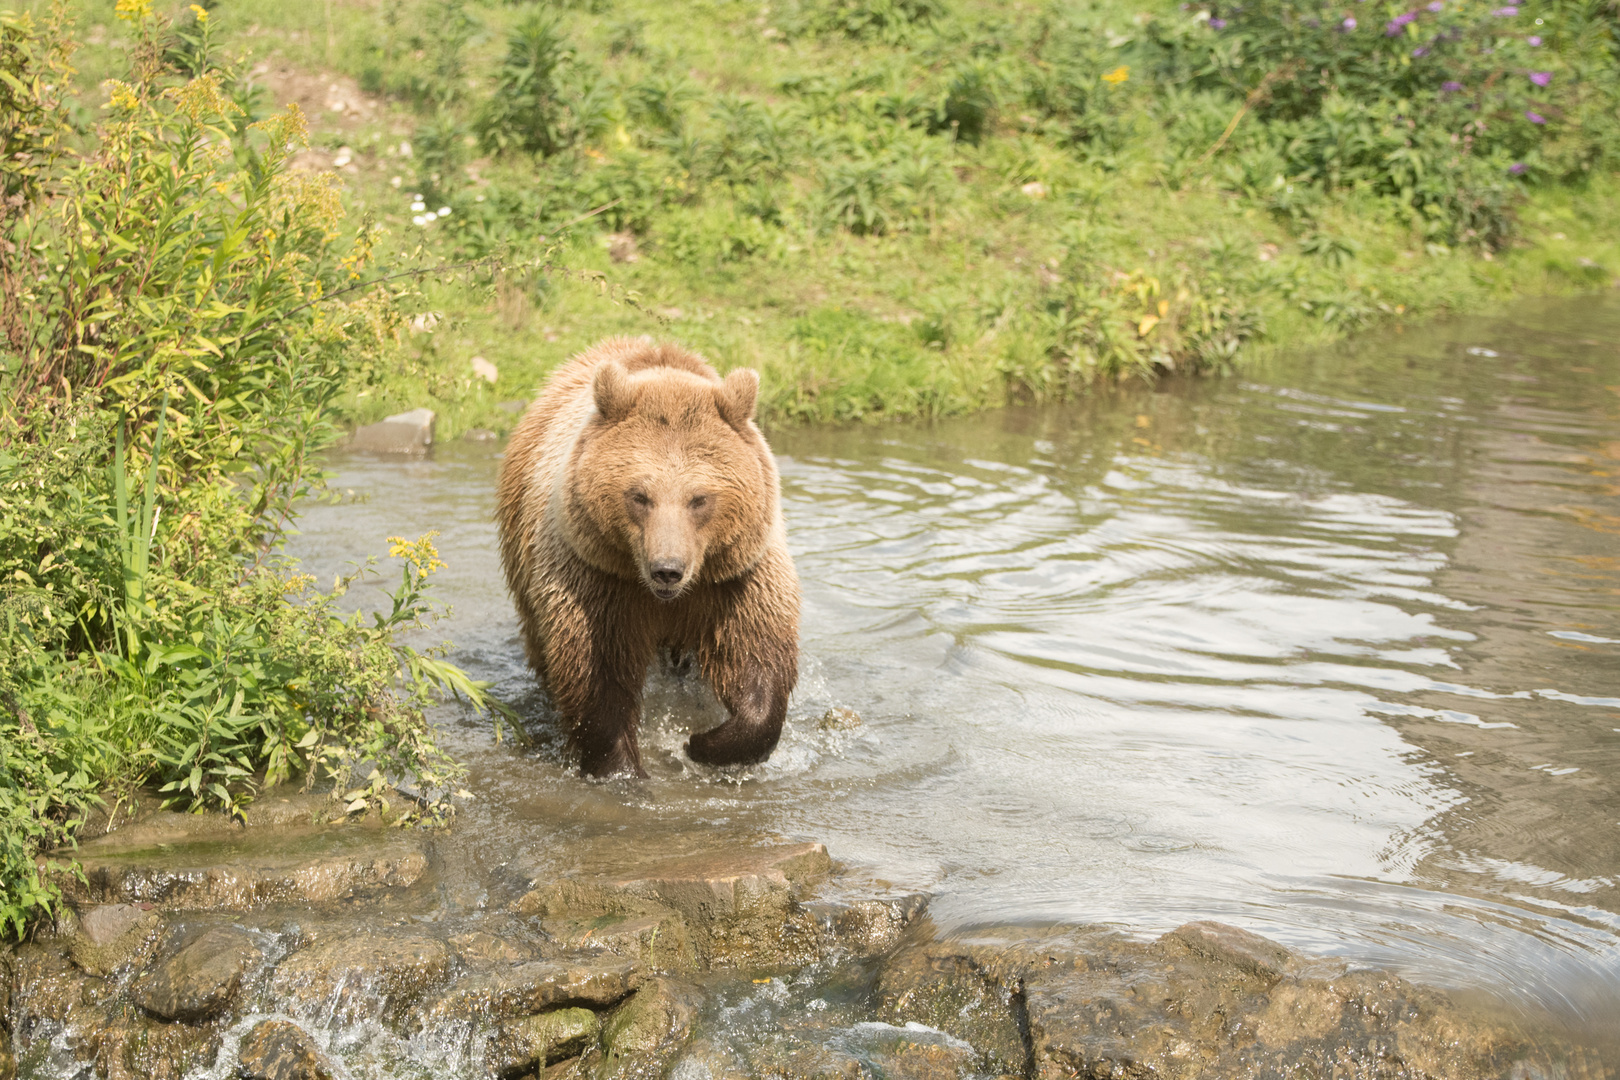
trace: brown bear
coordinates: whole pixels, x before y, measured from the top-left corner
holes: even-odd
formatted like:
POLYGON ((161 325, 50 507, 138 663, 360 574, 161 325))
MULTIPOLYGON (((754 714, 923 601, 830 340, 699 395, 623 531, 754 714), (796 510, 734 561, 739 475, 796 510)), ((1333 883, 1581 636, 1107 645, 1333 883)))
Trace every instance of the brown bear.
POLYGON ((587 775, 646 774, 641 766, 637 733, 644 676, 661 647, 692 656, 730 715, 724 724, 692 735, 685 748, 694 761, 718 766, 762 762, 778 742, 797 672, 799 584, 787 546, 774 458, 753 419, 759 382, 754 370, 735 369, 722 380, 706 361, 683 348, 646 339, 612 338, 577 355, 557 371, 518 424, 501 467, 497 509, 502 558, 531 665, 548 689, 587 775))

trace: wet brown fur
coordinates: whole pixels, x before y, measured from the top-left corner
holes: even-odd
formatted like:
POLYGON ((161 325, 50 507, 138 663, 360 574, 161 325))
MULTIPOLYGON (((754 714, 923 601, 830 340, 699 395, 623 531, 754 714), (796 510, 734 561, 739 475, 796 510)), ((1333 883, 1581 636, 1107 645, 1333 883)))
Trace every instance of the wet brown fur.
POLYGON ((686 750, 694 760, 714 765, 765 761, 778 741, 797 671, 798 581, 786 544, 774 458, 752 419, 759 378, 751 370, 732 371, 725 380, 693 352, 647 339, 612 338, 580 354, 557 371, 517 426, 502 464, 497 508, 503 563, 531 665, 547 687, 588 775, 643 774, 637 740, 641 693, 648 666, 663 646, 690 654, 731 715, 725 723, 690 737, 686 750))

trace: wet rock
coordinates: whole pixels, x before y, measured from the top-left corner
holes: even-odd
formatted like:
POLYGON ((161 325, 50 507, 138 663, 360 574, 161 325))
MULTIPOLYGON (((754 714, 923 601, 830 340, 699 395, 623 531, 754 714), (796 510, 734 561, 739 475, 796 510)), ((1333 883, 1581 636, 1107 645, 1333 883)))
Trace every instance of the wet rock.
POLYGON ((542 924, 550 937, 564 947, 576 951, 601 951, 634 960, 647 969, 660 972, 684 972, 696 970, 698 963, 684 920, 677 912, 665 910, 653 914, 636 916, 604 915, 589 919, 569 919, 547 920, 542 924))
POLYGON ((535 959, 539 956, 537 947, 519 938, 501 936, 487 931, 477 930, 454 935, 448 940, 462 962, 471 968, 482 968, 500 965, 512 965, 535 959))
POLYGON ((427 988, 444 979, 450 969, 450 946, 436 937, 405 929, 358 930, 350 932, 333 932, 285 959, 276 969, 270 988, 295 1014, 336 1016, 350 1022, 390 1015, 416 999, 427 988))
POLYGON ((238 1057, 238 1076, 243 1080, 332 1080, 333 1073, 331 1066, 312 1037, 295 1024, 284 1020, 268 1020, 257 1025, 241 1042, 238 1057))
POLYGON ((930 942, 899 951, 884 967, 878 981, 876 997, 878 1017, 896 1026, 913 1024, 948 1033, 976 1048, 983 1071, 998 1074, 1024 1074, 1028 1057, 1015 999, 1020 990, 1018 975, 987 963, 981 952, 948 942, 930 942))
POLYGON ((857 1023, 841 1041, 872 1073, 893 1080, 952 1080, 977 1073, 979 1057, 973 1046, 944 1032, 915 1023, 899 1026, 878 1022, 857 1023))
POLYGON ((416 1026, 429 1031, 445 1023, 485 1018, 497 1020, 536 1013, 561 1006, 604 1008, 625 998, 641 984, 642 974, 634 962, 621 959, 594 958, 587 960, 541 960, 498 970, 468 972, 455 980, 417 1013, 416 1026))
POLYGON ((701 1003, 701 996, 694 987, 665 978, 649 979, 628 1001, 614 1010, 602 1024, 600 1039, 600 1058, 594 1065, 595 1080, 620 1080, 624 1078, 657 1075, 689 1038, 701 1003))
POLYGON ((862 718, 858 712, 852 708, 844 707, 832 707, 827 710, 816 724, 821 731, 839 731, 852 730, 859 727, 863 722, 862 718))
POLYGON ((355 830, 296 831, 263 838, 250 837, 222 851, 219 842, 193 841, 189 843, 130 846, 118 832, 83 847, 78 856, 85 878, 63 873, 56 879, 69 901, 82 908, 92 904, 145 903, 171 910, 247 910, 277 903, 308 903, 343 898, 365 889, 409 886, 427 870, 427 858, 415 839, 397 834, 379 836, 355 830))
POLYGON ((1013 1065, 1013 1032, 1023 1036, 1027 1067, 1003 1069, 1046 1080, 1119 1076, 1244 1077, 1306 1075, 1352 1078, 1553 1075, 1570 1050, 1540 1037, 1534 1043, 1501 1022, 1456 1006, 1445 994, 1413 986, 1387 972, 1355 971, 1335 962, 1309 960, 1245 931, 1211 922, 1182 927, 1153 942, 1137 942, 1101 931, 985 931, 971 941, 930 943, 904 948, 886 964, 879 981, 880 1008, 887 1016, 925 1022, 973 1044, 995 1069, 1013 1065))
POLYGON ((36 944, 25 944, 18 947, 13 958, 9 1016, 15 1051, 19 1053, 40 1029, 47 1030, 68 1025, 85 1009, 94 1005, 104 994, 105 979, 84 972, 73 964, 64 950, 36 944))
POLYGON ((164 917, 150 905, 114 903, 86 907, 78 919, 77 931, 69 939, 70 954, 77 965, 91 974, 106 975, 119 966, 136 958, 138 954, 155 943, 164 924, 164 917))
POLYGON ((193 1023, 209 1019, 223 1011, 236 995, 246 974, 264 958, 252 935, 240 928, 220 926, 206 930, 182 946, 167 960, 141 976, 134 985, 131 996, 136 1005, 159 1018, 193 1023))
POLYGON ((598 1038, 600 1021, 596 1013, 586 1008, 572 1007, 502 1021, 488 1037, 486 1064, 489 1071, 500 1077, 514 1077, 580 1054, 598 1038))
POLYGON ((435 413, 430 409, 418 408, 407 412, 387 417, 383 421, 358 428, 349 444, 351 450, 395 454, 424 454, 432 444, 435 424, 435 413))
POLYGON ((106 1080, 180 1080, 192 1071, 208 1065, 217 1056, 220 1040, 218 1033, 210 1029, 155 1021, 137 1012, 112 1012, 89 1035, 87 1048, 95 1063, 95 1075, 106 1080))
POLYGON ((485 428, 472 428, 463 433, 462 439, 471 442, 493 442, 498 441, 499 437, 496 432, 485 428))
POLYGON ((844 901, 811 901, 804 907, 818 922, 823 938, 829 945, 857 955, 872 956, 889 950, 897 944, 906 930, 922 918, 927 909, 927 897, 919 893, 897 898, 844 901))
POLYGON ((669 1080, 751 1080, 751 1075, 746 1064, 728 1047, 699 1037, 689 1043, 672 1066, 669 1075, 669 1080))
POLYGON ((761 966, 810 962, 818 955, 819 938, 814 921, 797 901, 798 896, 829 873, 832 865, 823 844, 809 843, 713 853, 667 861, 630 875, 597 880, 548 882, 530 891, 515 904, 515 911, 555 918, 589 918, 604 915, 655 915, 671 909, 681 914, 699 963, 714 966, 761 966))

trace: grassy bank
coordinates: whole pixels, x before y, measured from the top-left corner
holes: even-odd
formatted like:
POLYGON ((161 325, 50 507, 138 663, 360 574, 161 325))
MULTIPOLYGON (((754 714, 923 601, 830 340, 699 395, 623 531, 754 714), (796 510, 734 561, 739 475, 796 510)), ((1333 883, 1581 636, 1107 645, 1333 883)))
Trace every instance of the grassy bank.
MULTIPOLYGON (((343 397, 348 415, 361 421, 422 403, 440 410, 443 434, 513 422, 496 404, 525 397, 558 360, 607 332, 662 333, 765 373, 765 409, 779 421, 946 413, 1080 392, 1094 380, 1220 367, 1263 349, 1335 338, 1375 323, 1478 308, 1510 295, 1608 287, 1620 269, 1618 13, 1608 2, 1318 3, 1312 0, 1087 5, 927 0, 792 0, 669 5, 633 0, 501 4, 461 0, 384 0, 372 5, 232 0, 216 9, 221 43, 251 54, 242 100, 251 108, 278 106, 305 85, 317 149, 305 166, 338 169, 349 205, 385 227, 385 263, 421 245, 423 258, 455 260, 561 244, 560 257, 640 299, 639 308, 602 296, 602 281, 554 276, 429 286, 414 303, 443 317, 386 368, 368 369, 343 397), (495 385, 473 374, 474 355, 497 365, 495 385)), ((108 4, 85 5, 84 84, 95 82, 122 44, 108 4)))

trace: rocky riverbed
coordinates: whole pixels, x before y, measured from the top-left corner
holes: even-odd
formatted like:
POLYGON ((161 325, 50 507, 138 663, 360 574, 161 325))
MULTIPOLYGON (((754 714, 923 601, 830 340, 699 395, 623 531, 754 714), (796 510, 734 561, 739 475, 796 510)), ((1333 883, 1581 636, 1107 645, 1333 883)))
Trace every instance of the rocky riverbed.
POLYGON ((0 1076, 130 1078, 542 1077, 546 1080, 1024 1077, 1605 1077, 1602 1052, 1529 1031, 1384 972, 1301 955, 1235 927, 1198 921, 1148 941, 1098 927, 988 927, 943 939, 928 921, 926 896, 898 895, 838 864, 820 843, 761 842, 642 863, 619 873, 533 874, 520 851, 464 905, 465 883, 447 880, 445 852, 456 832, 388 828, 375 821, 330 820, 336 805, 319 796, 285 795, 261 800, 246 825, 153 811, 80 849, 81 874, 58 875, 71 906, 52 928, 0 955, 0 1076))

